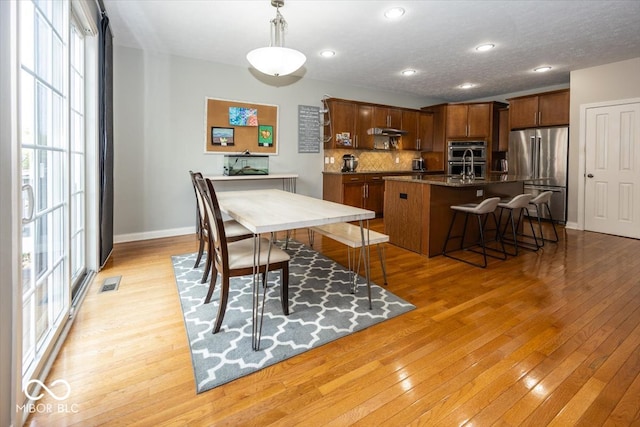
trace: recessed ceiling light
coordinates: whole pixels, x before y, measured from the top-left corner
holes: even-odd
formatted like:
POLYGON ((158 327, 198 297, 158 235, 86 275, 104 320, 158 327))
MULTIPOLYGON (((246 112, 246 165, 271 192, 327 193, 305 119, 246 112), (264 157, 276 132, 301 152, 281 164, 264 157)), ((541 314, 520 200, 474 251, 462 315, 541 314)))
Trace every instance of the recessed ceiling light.
POLYGON ((384 13, 385 17, 389 18, 390 19, 395 19, 399 18, 404 15, 405 11, 403 8, 399 7, 395 7, 388 10, 384 13))
POLYGON ((459 84, 459 88, 464 89, 469 89, 475 87, 475 84, 471 83, 464 83, 460 85, 459 84))
POLYGON ((320 52, 320 54, 322 57, 329 58, 335 56, 335 51, 329 50, 324 50, 320 52))
POLYGON ((553 68, 549 66, 542 66, 534 69, 535 72, 546 72, 551 70, 553 68))
POLYGON ((416 74, 416 70, 412 69, 406 69, 401 72, 402 75, 406 76, 410 76, 416 74))
POLYGON ((478 51, 482 52, 490 50, 494 48, 496 46, 493 44, 484 44, 477 46, 475 49, 478 51))

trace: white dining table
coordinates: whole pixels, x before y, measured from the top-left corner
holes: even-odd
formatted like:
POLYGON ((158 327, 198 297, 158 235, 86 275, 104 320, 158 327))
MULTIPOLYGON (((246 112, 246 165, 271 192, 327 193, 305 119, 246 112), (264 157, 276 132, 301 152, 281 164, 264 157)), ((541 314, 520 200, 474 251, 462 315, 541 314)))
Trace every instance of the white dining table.
MULTIPOLYGON (((374 211, 350 206, 276 189, 263 189, 261 190, 231 191, 221 191, 216 194, 221 211, 241 224, 254 234, 255 253, 259 254, 260 234, 270 233, 270 245, 273 241, 274 234, 279 231, 286 231, 334 223, 359 221, 362 241, 363 254, 370 310, 372 308, 371 301, 369 257, 368 245, 364 243, 369 241, 369 231, 368 220, 376 217, 374 211)), ((266 290, 263 288, 262 302, 260 303, 259 290, 261 286, 258 275, 258 267, 260 260, 256 257, 254 261, 253 335, 252 344, 254 351, 259 349, 262 326, 262 310, 264 310, 264 298, 266 290)))

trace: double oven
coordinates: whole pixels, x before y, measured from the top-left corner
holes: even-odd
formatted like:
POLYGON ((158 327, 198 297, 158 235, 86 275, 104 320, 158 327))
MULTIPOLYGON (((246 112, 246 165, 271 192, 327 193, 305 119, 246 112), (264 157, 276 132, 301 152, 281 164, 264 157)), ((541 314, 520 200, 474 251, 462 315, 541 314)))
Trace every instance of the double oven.
POLYGON ((487 162, 486 141, 448 141, 447 147, 448 175, 460 175, 463 171, 463 166, 465 162, 464 156, 466 152, 466 164, 469 169, 471 166, 471 156, 467 150, 470 150, 473 154, 473 158, 474 174, 476 178, 485 178, 487 171, 487 162))

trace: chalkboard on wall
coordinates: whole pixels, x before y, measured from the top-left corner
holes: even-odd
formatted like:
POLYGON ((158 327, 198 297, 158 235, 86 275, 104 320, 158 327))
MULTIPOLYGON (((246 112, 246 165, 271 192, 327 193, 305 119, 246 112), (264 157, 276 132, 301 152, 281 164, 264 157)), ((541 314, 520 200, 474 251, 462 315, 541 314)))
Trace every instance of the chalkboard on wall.
POLYGON ((298 105, 298 153, 320 153, 320 147, 321 137, 320 130, 320 118, 319 116, 320 108, 315 106, 298 105))

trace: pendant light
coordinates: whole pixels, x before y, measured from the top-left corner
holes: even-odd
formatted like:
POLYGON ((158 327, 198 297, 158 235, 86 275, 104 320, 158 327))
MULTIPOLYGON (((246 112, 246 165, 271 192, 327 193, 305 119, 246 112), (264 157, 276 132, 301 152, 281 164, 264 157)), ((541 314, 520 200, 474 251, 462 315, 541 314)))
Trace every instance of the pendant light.
POLYGON ((284 18, 279 12, 279 8, 284 6, 284 0, 271 0, 271 5, 276 7, 276 17, 270 21, 271 25, 271 42, 269 46, 255 49, 249 52, 246 57, 250 64, 262 73, 274 76, 284 76, 292 73, 299 69, 306 61, 306 56, 302 53, 296 50, 284 47, 284 34, 287 24, 284 18))

